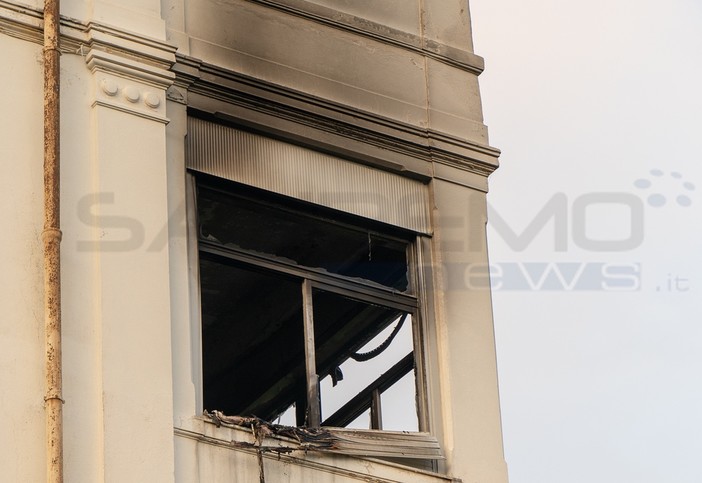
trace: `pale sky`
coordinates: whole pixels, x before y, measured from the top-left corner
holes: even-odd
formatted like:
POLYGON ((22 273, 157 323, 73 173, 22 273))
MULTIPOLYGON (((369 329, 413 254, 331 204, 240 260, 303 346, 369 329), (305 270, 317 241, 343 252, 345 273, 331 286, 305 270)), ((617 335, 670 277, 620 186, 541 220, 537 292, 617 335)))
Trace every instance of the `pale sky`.
POLYGON ((484 111, 492 145, 502 150, 501 166, 490 179, 489 201, 503 225, 489 227, 490 255, 495 273, 493 295, 505 448, 511 483, 699 483, 702 479, 702 206, 702 6, 700 0, 641 1, 474 0, 470 3, 476 53, 486 58, 486 71, 480 78, 484 111), (518 244, 504 226, 519 236, 544 207, 557 216, 518 244))

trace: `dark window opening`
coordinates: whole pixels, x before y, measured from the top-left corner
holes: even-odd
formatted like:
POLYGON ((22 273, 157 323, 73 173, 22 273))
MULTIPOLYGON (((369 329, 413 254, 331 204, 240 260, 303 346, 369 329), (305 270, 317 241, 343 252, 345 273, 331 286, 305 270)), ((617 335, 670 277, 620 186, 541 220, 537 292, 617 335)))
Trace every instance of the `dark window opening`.
POLYGON ((266 203, 211 187, 201 186, 198 190, 198 210, 201 238, 225 246, 260 253, 272 258, 340 275, 369 281, 404 292, 409 290, 407 267, 407 241, 389 238, 371 230, 339 223, 334 220, 301 212, 282 204, 266 203))
POLYGON ((409 313, 396 309, 368 304, 316 289, 313 293, 316 354, 316 366, 320 379, 321 415, 324 426, 347 427, 367 411, 369 419, 355 423, 359 428, 393 429, 383 423, 382 394, 407 374, 411 375, 412 385, 404 393, 405 399, 389 406, 405 415, 401 430, 418 430, 417 422, 412 331, 412 318, 409 313))
POLYGON ((233 415, 256 416, 270 422, 312 427, 331 426, 419 431, 414 329, 417 323, 417 299, 412 293, 410 239, 366 228, 363 222, 350 223, 347 217, 341 222, 294 202, 282 204, 279 199, 231 184, 224 187, 201 181, 197 186, 202 320, 203 399, 205 408, 233 415))
POLYGON ((204 402, 206 408, 217 409, 231 415, 255 415, 266 420, 272 420, 299 397, 304 397, 305 379, 302 310, 299 282, 237 266, 224 259, 212 257, 202 253, 200 266, 201 286, 204 402))

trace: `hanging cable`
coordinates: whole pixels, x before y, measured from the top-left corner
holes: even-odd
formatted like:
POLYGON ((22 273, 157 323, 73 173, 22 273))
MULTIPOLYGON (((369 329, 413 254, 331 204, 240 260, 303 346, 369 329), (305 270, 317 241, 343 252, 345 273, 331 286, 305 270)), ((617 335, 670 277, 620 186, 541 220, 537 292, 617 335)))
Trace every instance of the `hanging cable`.
POLYGON ((386 340, 373 350, 363 353, 353 353, 349 357, 358 362, 364 362, 372 359, 376 357, 386 350, 390 345, 399 332, 403 325, 408 315, 407 313, 403 314, 398 323, 386 340))

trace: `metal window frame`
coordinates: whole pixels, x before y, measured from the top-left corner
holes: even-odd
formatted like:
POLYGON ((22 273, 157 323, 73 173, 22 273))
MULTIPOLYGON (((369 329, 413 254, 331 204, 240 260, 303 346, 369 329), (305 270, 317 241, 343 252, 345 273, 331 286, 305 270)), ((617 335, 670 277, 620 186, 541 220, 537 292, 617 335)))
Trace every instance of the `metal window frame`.
MULTIPOLYGON (((375 230, 378 235, 407 242, 408 292, 402 292, 377 283, 344 276, 270 257, 260 253, 223 245, 198 237, 197 198, 198 176, 188 172, 187 188, 189 192, 188 227, 189 236, 194 239, 194 247, 189 253, 196 266, 193 270, 196 277, 197 297, 193 299, 196 304, 198 334, 195 343, 198 349, 198 375, 200 386, 198 408, 202 410, 203 391, 202 378, 202 347, 199 267, 202 256, 215 258, 297 279, 301 281, 305 344, 308 427, 317 428, 321 423, 318 376, 316 371, 312 289, 319 289, 363 302, 403 311, 412 314, 413 349, 410 354, 414 362, 418 428, 419 432, 429 432, 427 373, 425 365, 426 357, 426 341, 423 336, 425 319, 421 305, 423 276, 420 269, 420 255, 419 244, 422 236, 417 234, 414 240, 400 239, 392 235, 375 230)), ((369 407, 376 407, 375 416, 379 422, 379 394, 410 371, 399 374, 395 367, 391 371, 396 379, 388 384, 389 377, 380 376, 372 385, 379 381, 378 388, 372 392, 369 407), (378 391, 383 384, 388 386, 378 391)), ((311 208, 310 212, 299 211, 308 216, 316 217, 311 208)), ((352 399, 358 407, 357 399, 365 390, 352 399)), ((358 225, 341 224, 357 228, 358 225)), ((330 220, 320 215, 319 219, 330 220)), ((262 201, 254 197, 255 202, 262 201)))

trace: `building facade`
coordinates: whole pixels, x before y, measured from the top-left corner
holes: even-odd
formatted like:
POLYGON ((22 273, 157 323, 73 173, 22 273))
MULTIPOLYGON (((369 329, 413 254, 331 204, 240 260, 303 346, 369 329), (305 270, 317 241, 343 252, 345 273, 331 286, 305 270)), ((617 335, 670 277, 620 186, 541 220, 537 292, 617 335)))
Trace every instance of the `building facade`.
MULTIPOLYGON (((484 62, 473 51, 466 0, 64 0, 61 5, 60 135, 63 456, 65 482, 103 482, 348 481, 505 483, 494 339, 485 242, 487 177, 497 166, 498 151, 489 145, 482 117, 478 81, 484 62)), ((0 1, 0 46, 6 71, 0 77, 1 219, 3 223, 0 338, 1 482, 33 482, 46 480, 45 371, 42 256, 42 3, 4 1, 0 1)))

